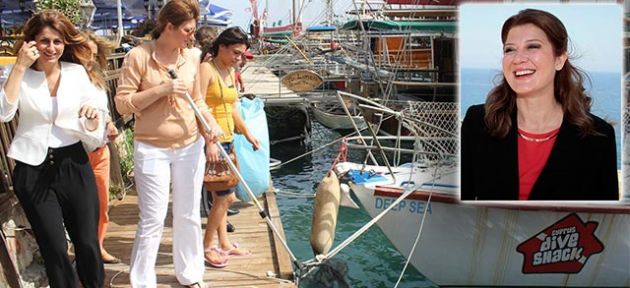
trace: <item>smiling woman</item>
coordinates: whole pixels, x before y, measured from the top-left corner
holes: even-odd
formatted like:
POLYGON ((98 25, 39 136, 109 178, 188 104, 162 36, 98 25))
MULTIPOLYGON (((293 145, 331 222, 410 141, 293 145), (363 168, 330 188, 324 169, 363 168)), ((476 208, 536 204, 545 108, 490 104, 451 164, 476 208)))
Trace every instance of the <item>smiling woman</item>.
POLYGON ((90 167, 85 149, 81 142, 91 139, 100 144, 103 130, 97 109, 106 109, 95 101, 96 88, 89 79, 97 75, 83 69, 89 62, 91 53, 87 41, 68 19, 58 11, 48 10, 35 14, 26 24, 24 30, 24 43, 19 50, 15 65, 0 91, 0 121, 10 121, 19 109, 19 124, 7 155, 16 160, 13 177, 14 191, 30 223, 44 261, 47 276, 51 287, 75 287, 79 279, 83 287, 103 287, 104 269, 96 236, 99 209, 94 176, 90 167), (74 245, 77 265, 81 269, 75 270, 67 254, 65 227, 74 245))
POLYGON ((462 200, 618 200, 618 187, 614 130, 610 124, 590 113, 591 99, 584 91, 583 81, 587 76, 572 64, 568 52, 569 37, 563 23, 555 16, 545 11, 526 8, 505 21, 500 35, 503 45, 502 76, 500 83, 490 91, 485 104, 472 106, 467 111, 461 130, 461 194, 462 200))

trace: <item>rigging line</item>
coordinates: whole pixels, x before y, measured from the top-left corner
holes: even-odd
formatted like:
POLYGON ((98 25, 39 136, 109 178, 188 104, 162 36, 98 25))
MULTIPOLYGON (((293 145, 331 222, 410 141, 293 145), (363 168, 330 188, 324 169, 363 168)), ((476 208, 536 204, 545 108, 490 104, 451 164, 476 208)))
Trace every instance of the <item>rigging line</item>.
POLYGON ((392 209, 396 207, 402 201, 415 191, 413 186, 409 185, 410 188, 405 189, 405 192, 400 196, 384 210, 367 223, 348 238, 341 243, 326 255, 317 255, 323 257, 317 257, 313 259, 304 263, 310 263, 315 261, 320 262, 325 261, 333 257, 340 252, 374 225, 392 209))
MULTIPOLYGON (((280 50, 273 54, 261 64, 261 66, 269 69, 272 64, 271 62, 275 60, 277 59, 275 58, 280 58, 280 56, 279 52, 286 50, 288 50, 288 44, 289 46, 288 42, 286 45, 282 46, 280 50)), ((264 75, 262 73, 256 77, 251 81, 251 85, 249 85, 251 91, 252 87, 256 87, 256 84, 263 82, 261 80, 264 75)))
MULTIPOLYGON (((369 37, 367 33, 363 24, 363 21, 361 17, 361 13, 358 12, 358 8, 356 2, 358 0, 353 0, 354 7, 357 12, 357 17, 361 32, 362 33, 364 37, 360 37, 359 39, 369 39, 369 37)), ((375 71, 375 76, 376 76, 379 89, 379 90, 385 97, 385 91, 383 87, 381 82, 381 78, 378 72, 379 71, 375 71)), ((376 64, 373 53, 370 52, 372 51, 368 51, 368 60, 372 62, 373 68, 374 66, 376 70, 376 64)), ((363 41, 363 48, 367 48, 367 43, 363 41)), ((369 63, 366 63, 366 64, 368 68, 368 72, 370 71, 369 67, 369 63)))
MULTIPOLYGON (((277 166, 279 168, 287 164, 309 155, 325 148, 342 140, 347 137, 354 136, 352 135, 357 134, 356 130, 355 132, 348 134, 336 139, 331 142, 324 145, 314 150, 312 150, 296 157, 284 162, 277 166)), ((363 128, 358 131, 363 131, 367 129, 368 128, 363 128)))
MULTIPOLYGON (((431 189, 429 189, 429 193, 423 214, 418 232, 415 240, 410 251, 404 266, 398 279, 394 287, 397 288, 401 281, 404 275, 414 253, 421 236, 423 229, 427 213, 429 210, 428 208, 431 202, 433 192, 434 192, 437 176, 438 168, 439 170, 439 165, 436 164, 433 174, 432 178, 432 182, 431 189)), ((414 160, 416 160, 416 156, 414 154, 414 160)), ((415 161, 412 162, 415 163, 415 161)))

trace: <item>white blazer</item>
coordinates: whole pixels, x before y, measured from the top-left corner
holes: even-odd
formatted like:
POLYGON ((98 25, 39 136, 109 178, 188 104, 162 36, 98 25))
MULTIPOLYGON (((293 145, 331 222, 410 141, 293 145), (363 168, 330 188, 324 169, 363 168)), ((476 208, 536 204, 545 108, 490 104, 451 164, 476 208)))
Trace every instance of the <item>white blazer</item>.
POLYGON ((14 103, 9 103, 4 88, 0 89, 0 121, 5 122, 12 120, 19 108, 20 114, 17 130, 7 155, 16 160, 34 166, 41 164, 46 157, 53 124, 65 130, 82 141, 86 150, 91 151, 105 143, 104 130, 104 114, 107 110, 107 97, 103 96, 104 92, 92 84, 84 67, 78 64, 66 62, 61 62, 61 75, 57 93, 58 114, 56 119, 52 119, 53 108, 47 83, 45 73, 28 68, 20 85, 18 100, 14 103), (88 131, 85 127, 85 118, 80 119, 78 115, 80 107, 87 104, 102 111, 100 116, 101 122, 95 131, 88 131))

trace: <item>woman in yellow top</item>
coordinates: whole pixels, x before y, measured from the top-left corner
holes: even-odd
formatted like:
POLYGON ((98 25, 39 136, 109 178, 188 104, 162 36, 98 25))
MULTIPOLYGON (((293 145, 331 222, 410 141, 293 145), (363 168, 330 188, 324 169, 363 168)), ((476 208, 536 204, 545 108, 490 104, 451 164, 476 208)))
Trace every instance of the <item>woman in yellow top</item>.
MULTIPOLYGON (((250 133, 240 115, 237 104, 238 94, 236 88, 233 67, 240 59, 249 46, 247 36, 237 27, 232 27, 223 31, 210 46, 203 47, 201 60, 208 52, 212 56, 211 60, 201 63, 200 70, 201 94, 205 95, 207 104, 212 110, 212 114, 225 133, 219 140, 225 150, 229 151, 235 130, 243 134, 256 151, 260 146, 258 140, 250 133)), ((250 252, 229 241, 226 230, 227 220, 227 209, 236 199, 233 189, 223 191, 211 191, 213 199, 213 204, 209 214, 204 238, 205 260, 209 265, 219 268, 227 266, 227 255, 250 255, 250 252), (215 231, 218 235, 219 245, 214 247, 211 246, 215 231)), ((221 157, 217 145, 208 145, 206 154, 210 163, 218 162, 221 157)))

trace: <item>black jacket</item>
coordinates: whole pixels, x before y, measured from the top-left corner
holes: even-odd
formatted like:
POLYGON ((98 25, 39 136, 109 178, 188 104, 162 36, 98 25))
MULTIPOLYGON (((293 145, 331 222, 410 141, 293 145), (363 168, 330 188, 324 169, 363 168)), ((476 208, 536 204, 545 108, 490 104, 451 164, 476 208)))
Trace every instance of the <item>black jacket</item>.
MULTIPOLYGON (((600 118, 591 114, 596 131, 601 135, 592 135, 581 137, 576 126, 563 121, 554 146, 545 165, 531 191, 529 200, 619 200, 617 174, 615 137, 613 127, 600 118)), ((488 134, 484 120, 485 110, 483 104, 469 107, 461 128, 461 200, 518 200, 519 184, 516 115, 512 115, 513 128, 504 139, 493 138, 488 134)))

